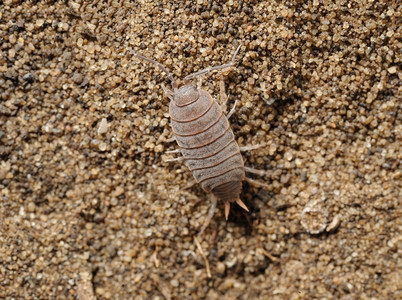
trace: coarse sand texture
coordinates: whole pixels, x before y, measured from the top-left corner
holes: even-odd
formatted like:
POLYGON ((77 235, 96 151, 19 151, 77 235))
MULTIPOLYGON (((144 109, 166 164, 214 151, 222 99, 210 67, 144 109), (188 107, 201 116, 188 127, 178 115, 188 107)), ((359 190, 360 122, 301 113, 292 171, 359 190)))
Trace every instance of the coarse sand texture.
POLYGON ((402 120, 402 22, 400 1, 326 0, 288 1, 146 1, 29 1, 3 0, 0 7, 0 299, 313 299, 402 299, 402 180, 401 176, 402 120), (191 73, 229 62, 239 44, 240 48, 231 72, 215 72, 202 76, 202 88, 218 99, 222 84, 228 96, 228 110, 237 101, 235 112, 229 120, 239 146, 265 145, 242 155, 246 166, 266 171, 264 176, 249 175, 265 184, 264 188, 244 183, 241 196, 250 213, 233 204, 229 220, 225 220, 223 203, 219 201, 209 226, 200 234, 211 206, 211 196, 197 186, 185 189, 193 177, 183 162, 165 162, 178 156, 165 152, 175 149, 175 144, 167 141, 172 135, 169 117, 169 99, 163 96, 162 85, 169 86, 169 81, 160 69, 133 56, 129 49, 162 63, 178 81, 191 73))

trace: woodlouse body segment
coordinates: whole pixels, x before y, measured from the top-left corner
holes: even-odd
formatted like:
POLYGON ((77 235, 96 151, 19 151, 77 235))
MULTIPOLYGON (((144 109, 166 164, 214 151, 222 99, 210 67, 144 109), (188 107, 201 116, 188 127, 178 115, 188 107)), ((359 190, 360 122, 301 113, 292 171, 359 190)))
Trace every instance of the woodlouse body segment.
POLYGON ((239 46, 229 64, 208 68, 189 75, 184 80, 184 85, 179 88, 172 75, 159 63, 150 59, 137 54, 130 49, 135 56, 155 64, 167 74, 172 83, 173 92, 167 91, 170 99, 169 111, 173 133, 187 166, 192 172, 195 179, 206 192, 211 192, 225 204, 225 217, 228 218, 231 203, 236 202, 244 209, 248 211, 247 207, 239 198, 242 186, 242 182, 245 178, 245 170, 241 154, 228 120, 221 107, 209 93, 188 83, 191 79, 214 70, 229 68, 233 65, 239 46))
POLYGON ((184 86, 179 89, 177 93, 173 94, 173 102, 179 107, 183 107, 193 103, 199 99, 200 95, 196 87, 190 86, 184 86))

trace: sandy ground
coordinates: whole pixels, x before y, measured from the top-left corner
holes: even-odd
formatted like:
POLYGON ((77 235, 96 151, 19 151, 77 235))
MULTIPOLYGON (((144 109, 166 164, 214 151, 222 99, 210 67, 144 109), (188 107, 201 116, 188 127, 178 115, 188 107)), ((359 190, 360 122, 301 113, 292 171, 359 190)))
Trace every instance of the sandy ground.
POLYGON ((203 299, 402 299, 401 141, 402 137, 401 5, 394 1, 123 1, 4 1, 0 5, 0 299, 203 299), (178 78, 207 67, 227 63, 240 43, 241 47, 235 66, 229 74, 214 73, 203 77, 203 89, 219 96, 219 81, 224 80, 230 107, 238 100, 236 112, 230 120, 240 146, 262 144, 266 146, 244 154, 245 165, 267 171, 264 177, 249 176, 266 184, 266 189, 244 183, 242 199, 250 208, 250 214, 236 208, 226 223, 221 202, 209 227, 195 240, 205 221, 212 199, 198 187, 183 189, 193 178, 182 162, 168 163, 166 151, 176 147, 165 140, 171 136, 167 100, 160 85, 170 83, 160 70, 132 56, 127 48, 160 61, 178 78))

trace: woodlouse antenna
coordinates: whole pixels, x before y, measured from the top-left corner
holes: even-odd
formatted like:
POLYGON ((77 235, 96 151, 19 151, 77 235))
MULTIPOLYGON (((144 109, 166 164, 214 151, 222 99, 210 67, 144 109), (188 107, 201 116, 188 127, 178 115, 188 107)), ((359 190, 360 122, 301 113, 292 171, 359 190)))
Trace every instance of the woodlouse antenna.
POLYGON ((239 45, 234 54, 231 61, 229 63, 218 66, 210 67, 207 68, 189 75, 185 77, 183 81, 184 85, 186 85, 190 82, 189 81, 196 77, 212 71, 217 70, 228 68, 233 66, 235 59, 240 49, 241 45, 239 45))
POLYGON ((127 48, 134 56, 138 58, 146 61, 150 63, 154 64, 159 67, 162 71, 166 73, 168 78, 171 82, 171 83, 173 90, 176 90, 178 87, 178 85, 172 74, 160 63, 154 60, 141 55, 136 53, 135 51, 130 48, 127 48))

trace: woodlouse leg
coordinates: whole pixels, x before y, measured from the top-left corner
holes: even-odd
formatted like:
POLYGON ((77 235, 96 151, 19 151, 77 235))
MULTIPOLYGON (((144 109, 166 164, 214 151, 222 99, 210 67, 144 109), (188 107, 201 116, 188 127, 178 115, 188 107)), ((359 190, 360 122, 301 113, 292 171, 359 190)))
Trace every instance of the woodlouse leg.
POLYGON ((179 161, 183 161, 184 159, 184 157, 177 157, 179 158, 170 159, 166 159, 165 162, 170 162, 179 161))
POLYGON ((179 153, 180 151, 180 149, 177 149, 173 150, 169 150, 164 153, 166 154, 170 154, 179 153))
POLYGON ((196 184, 197 184, 196 180, 192 180, 182 189, 186 190, 184 189, 188 189, 192 187, 196 184))
POLYGON ((263 186, 261 187, 269 188, 269 185, 262 183, 258 181, 252 179, 248 177, 246 177, 245 180, 251 184, 258 186, 263 186))
POLYGON ((266 146, 266 144, 259 144, 255 145, 247 146, 239 147, 240 149, 240 151, 244 151, 255 150, 260 148, 266 146))
POLYGON ((228 98, 229 100, 229 95, 226 95, 225 88, 225 84, 223 79, 221 79, 219 84, 220 86, 219 102, 221 102, 220 104, 221 108, 224 112, 226 115, 227 104, 228 98))
POLYGON ((272 171, 268 171, 260 170, 248 167, 244 167, 244 170, 249 173, 255 174, 261 176, 272 176, 272 171))
POLYGON ((163 83, 161 85, 164 92, 164 95, 171 100, 172 100, 172 98, 173 92, 167 88, 166 87, 163 83))
POLYGON ((173 134, 173 136, 167 139, 166 138, 166 142, 172 142, 176 140, 175 136, 173 134))
POLYGON ((229 112, 226 117, 227 117, 228 120, 231 116, 232 116, 235 111, 236 107, 238 101, 236 99, 234 105, 232 108, 229 112))
POLYGON ((198 78, 197 89, 201 89, 202 85, 202 76, 199 76, 198 78))
MULTIPOLYGON (((227 108, 227 102, 229 98, 229 95, 225 97, 227 98, 224 100, 223 101, 220 105, 221 108, 224 113, 226 114, 227 108)), ((222 101, 222 100, 223 99, 221 95, 219 101, 219 102, 222 101)))
POLYGON ((208 211, 208 213, 205 221, 200 231, 197 235, 199 238, 205 230, 209 225, 211 220, 212 220, 217 204, 217 199, 215 196, 211 195, 212 197, 212 202, 211 206, 208 211))
POLYGON ((264 176, 266 173, 266 171, 256 169, 248 167, 244 167, 244 170, 249 173, 256 174, 260 176, 264 176))
POLYGON ((205 263, 206 270, 208 278, 210 278, 212 277, 210 271, 209 263, 207 257, 202 249, 201 245, 198 240, 197 237, 194 237, 194 240, 197 247, 205 263))
MULTIPOLYGON (((226 114, 227 108, 227 102, 229 98, 229 95, 226 95, 225 89, 224 82, 222 79, 220 82, 220 102, 222 102, 220 105, 223 112, 226 114)), ((235 111, 236 106, 238 101, 236 99, 234 105, 232 108, 226 116, 228 120, 231 116, 232 116, 235 111)))
POLYGON ((241 45, 239 45, 234 54, 230 63, 224 64, 219 66, 209 67, 200 71, 196 72, 185 77, 183 81, 184 85, 186 85, 190 82, 189 81, 198 76, 208 73, 212 71, 229 68, 233 66, 235 58, 236 57, 238 52, 240 49, 241 45))

